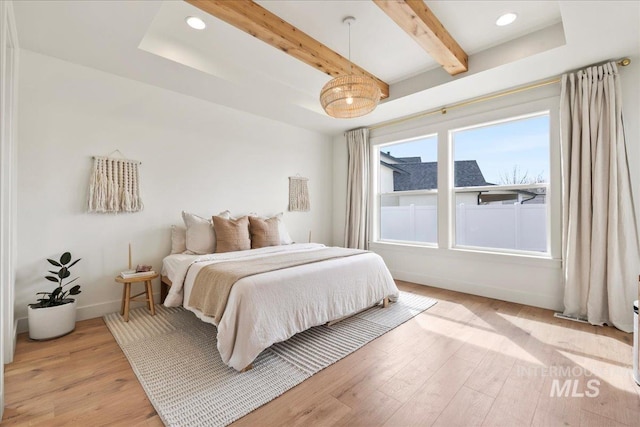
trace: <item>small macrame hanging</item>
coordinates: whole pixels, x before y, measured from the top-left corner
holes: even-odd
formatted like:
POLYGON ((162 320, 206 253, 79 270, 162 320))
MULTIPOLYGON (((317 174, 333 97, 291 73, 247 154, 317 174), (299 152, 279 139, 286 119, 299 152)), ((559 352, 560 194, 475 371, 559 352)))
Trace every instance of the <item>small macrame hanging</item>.
POLYGON ((132 160, 103 157, 94 157, 93 169, 90 177, 88 201, 88 212, 95 213, 137 212, 142 210, 144 206, 140 197, 139 178, 139 168, 140 162, 132 160))
POLYGON ((309 193, 308 188, 308 178, 297 176, 289 177, 289 211, 309 211, 310 209, 309 193))

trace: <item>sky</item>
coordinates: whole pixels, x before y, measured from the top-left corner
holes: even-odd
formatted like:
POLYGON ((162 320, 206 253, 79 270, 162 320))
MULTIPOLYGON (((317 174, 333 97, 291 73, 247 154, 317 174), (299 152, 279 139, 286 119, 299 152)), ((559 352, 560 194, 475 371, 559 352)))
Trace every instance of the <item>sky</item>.
MULTIPOLYGON (((542 176, 544 183, 549 181, 549 116, 546 114, 518 120, 453 132, 453 146, 454 160, 476 160, 487 182, 498 184, 503 183, 502 177, 506 174, 513 175, 514 166, 518 168, 518 174, 521 178, 525 173, 531 178, 542 176)), ((420 156, 423 162, 437 161, 437 140, 435 136, 417 140, 381 147, 381 151, 388 152, 395 157, 420 156)))

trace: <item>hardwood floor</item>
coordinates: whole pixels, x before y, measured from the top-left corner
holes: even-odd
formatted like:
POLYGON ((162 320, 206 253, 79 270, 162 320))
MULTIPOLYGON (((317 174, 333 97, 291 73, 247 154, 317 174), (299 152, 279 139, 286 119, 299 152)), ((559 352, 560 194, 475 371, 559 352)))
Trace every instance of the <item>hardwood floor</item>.
MULTIPOLYGON (((636 426, 640 424, 640 390, 631 377, 631 335, 606 327, 597 327, 555 318, 546 310, 433 288, 399 282, 400 289, 433 297, 440 301, 435 306, 369 344, 236 422, 236 426, 274 425, 401 426, 420 425, 561 426, 636 426)), ((24 335, 19 335, 15 362, 5 367, 6 407, 2 425, 56 426, 60 425, 161 426, 161 422, 121 351, 101 319, 78 322, 76 331, 65 337, 46 342, 32 342, 24 335)))

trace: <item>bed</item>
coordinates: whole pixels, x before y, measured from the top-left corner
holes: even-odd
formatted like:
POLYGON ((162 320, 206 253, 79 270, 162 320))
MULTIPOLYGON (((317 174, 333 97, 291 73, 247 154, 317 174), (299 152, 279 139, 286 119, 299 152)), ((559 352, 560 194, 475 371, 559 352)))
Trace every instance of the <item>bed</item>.
POLYGON ((389 272, 380 256, 369 251, 295 266, 243 277, 237 281, 230 290, 223 314, 219 317, 207 315, 190 304, 192 294, 198 273, 214 264, 255 263, 281 256, 306 256, 312 252, 330 249, 321 244, 303 243, 215 254, 200 255, 172 254, 163 259, 163 287, 170 285, 163 304, 168 307, 184 306, 203 321, 215 325, 217 329, 217 346, 224 363, 239 371, 249 369, 254 359, 265 349, 311 327, 320 325, 343 318, 385 301, 397 299, 399 292, 389 272))

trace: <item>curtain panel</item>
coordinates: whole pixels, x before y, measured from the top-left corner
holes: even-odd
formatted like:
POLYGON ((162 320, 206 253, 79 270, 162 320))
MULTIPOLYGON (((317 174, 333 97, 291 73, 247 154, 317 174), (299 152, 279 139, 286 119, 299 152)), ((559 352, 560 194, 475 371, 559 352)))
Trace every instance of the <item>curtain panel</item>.
POLYGON ((363 128, 349 131, 345 133, 348 151, 348 165, 347 198, 345 229, 345 244, 346 248, 368 249, 369 237, 370 174, 370 160, 369 156, 370 150, 368 129, 363 128))
POLYGON ((585 319, 593 325, 609 324, 627 332, 633 332, 633 301, 638 298, 639 255, 636 222, 632 197, 623 125, 621 90, 618 72, 615 61, 562 76, 560 123, 561 131, 563 207, 563 251, 565 288, 564 301, 564 315, 585 319))

